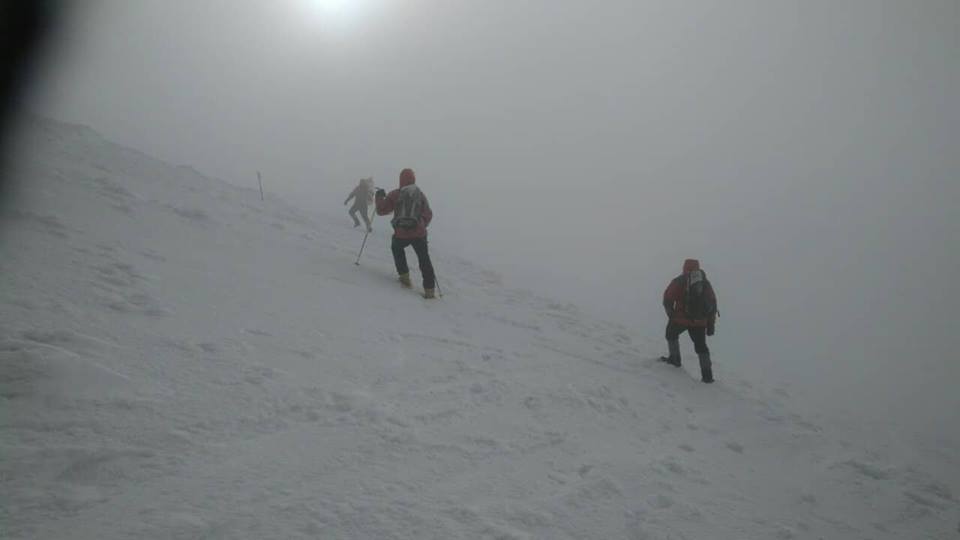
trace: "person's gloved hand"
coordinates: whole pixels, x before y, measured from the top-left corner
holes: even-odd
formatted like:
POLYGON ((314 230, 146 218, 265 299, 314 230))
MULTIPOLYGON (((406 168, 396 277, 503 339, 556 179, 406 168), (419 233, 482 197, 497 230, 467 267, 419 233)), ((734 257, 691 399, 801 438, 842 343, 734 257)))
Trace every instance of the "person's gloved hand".
POLYGON ((386 197, 386 193, 384 189, 380 188, 378 188, 375 195, 377 199, 381 199, 386 197))
POLYGON ((713 322, 709 322, 706 331, 706 335, 709 336, 713 336, 715 333, 715 325, 713 322))

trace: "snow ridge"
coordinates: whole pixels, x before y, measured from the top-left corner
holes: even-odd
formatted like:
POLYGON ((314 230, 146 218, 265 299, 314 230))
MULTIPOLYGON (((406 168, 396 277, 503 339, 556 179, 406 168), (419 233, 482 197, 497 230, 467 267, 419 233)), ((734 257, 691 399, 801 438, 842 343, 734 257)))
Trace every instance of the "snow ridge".
POLYGON ((438 249, 434 254, 446 298, 429 303, 395 285, 385 223, 376 221, 360 267, 352 265, 362 237, 343 215, 308 212, 244 189, 109 143, 88 129, 35 118, 22 136, 22 152, 15 169, 22 193, 3 210, 0 334, 0 460, 2 537, 11 538, 494 538, 498 539, 949 538, 957 531, 958 450, 901 445, 872 446, 868 434, 792 414, 774 392, 750 387, 717 363, 718 384, 710 386, 654 360, 662 344, 636 342, 634 329, 587 319, 574 306, 504 287, 502 278, 438 249))

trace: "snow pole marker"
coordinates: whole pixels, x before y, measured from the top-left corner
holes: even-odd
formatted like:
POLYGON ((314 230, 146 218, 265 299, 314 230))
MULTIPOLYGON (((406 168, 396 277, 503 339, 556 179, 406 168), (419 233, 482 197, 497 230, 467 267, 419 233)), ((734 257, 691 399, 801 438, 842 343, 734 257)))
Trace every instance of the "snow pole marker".
POLYGON ((258 182, 260 191, 261 199, 262 203, 264 201, 264 197, 262 183, 261 175, 260 171, 257 171, 258 182))

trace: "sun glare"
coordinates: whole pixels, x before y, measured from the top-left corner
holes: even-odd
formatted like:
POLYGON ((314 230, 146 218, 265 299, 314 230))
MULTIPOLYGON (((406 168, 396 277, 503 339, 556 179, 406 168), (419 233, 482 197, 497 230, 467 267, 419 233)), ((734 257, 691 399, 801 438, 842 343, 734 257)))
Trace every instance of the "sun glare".
POLYGON ((328 28, 338 28, 342 29, 353 24, 360 16, 363 9, 364 0, 301 0, 305 5, 306 10, 315 21, 328 28))
POLYGON ((328 16, 332 17, 337 16, 342 16, 351 3, 350 0, 307 0, 318 15, 323 16, 328 16))

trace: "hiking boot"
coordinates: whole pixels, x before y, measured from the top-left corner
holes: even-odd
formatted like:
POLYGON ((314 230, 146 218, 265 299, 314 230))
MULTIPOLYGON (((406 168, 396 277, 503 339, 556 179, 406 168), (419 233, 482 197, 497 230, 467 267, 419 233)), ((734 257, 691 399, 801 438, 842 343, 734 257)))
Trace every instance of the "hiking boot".
POLYGON ((679 358, 675 358, 664 356, 662 356, 658 359, 663 362, 671 365, 675 367, 681 367, 681 362, 679 358))
POLYGON ((700 365, 702 380, 703 383, 713 383, 714 381, 712 370, 712 365, 709 351, 706 353, 698 353, 700 365))
POLYGON ((681 367, 681 359, 679 347, 679 341, 675 340, 671 341, 668 340, 668 344, 669 356, 664 357, 660 357, 660 360, 676 367, 681 367))
POLYGON ((435 293, 435 289, 431 288, 427 289, 425 289, 424 292, 423 297, 426 299, 432 299, 436 298, 435 293))
POLYGON ((403 288, 412 288, 412 283, 410 279, 409 273, 399 275, 398 279, 403 288))

